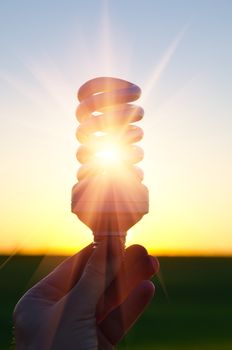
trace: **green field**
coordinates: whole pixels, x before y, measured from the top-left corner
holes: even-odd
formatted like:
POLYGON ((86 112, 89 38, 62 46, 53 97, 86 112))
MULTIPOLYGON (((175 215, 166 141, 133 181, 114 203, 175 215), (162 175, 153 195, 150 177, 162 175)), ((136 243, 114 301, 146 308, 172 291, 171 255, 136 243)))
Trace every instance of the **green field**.
MULTIPOLYGON (((149 350, 153 349, 160 350, 203 350, 232 350, 232 258, 172 258, 160 257, 161 271, 159 275, 154 281, 157 288, 156 296, 150 307, 130 332, 119 348, 126 350, 149 350)), ((0 270, 0 350, 9 349, 12 341, 12 327, 11 314, 16 302, 27 288, 57 265, 65 257, 21 256, 15 256, 4 266, 0 270)), ((6 256, 0 256, 0 264, 5 260, 6 256)))

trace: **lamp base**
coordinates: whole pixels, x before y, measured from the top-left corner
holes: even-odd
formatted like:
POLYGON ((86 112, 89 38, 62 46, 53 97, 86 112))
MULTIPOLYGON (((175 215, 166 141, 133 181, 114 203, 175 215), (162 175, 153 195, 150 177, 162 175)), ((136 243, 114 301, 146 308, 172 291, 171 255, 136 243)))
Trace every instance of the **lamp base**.
POLYGON ((75 185, 72 190, 72 212, 76 214, 80 220, 84 223, 93 231, 95 236, 99 237, 104 236, 114 236, 125 237, 128 230, 142 218, 144 214, 148 213, 149 206, 148 189, 140 181, 133 179, 125 183, 103 176, 99 177, 97 176, 90 179, 81 181, 75 185))

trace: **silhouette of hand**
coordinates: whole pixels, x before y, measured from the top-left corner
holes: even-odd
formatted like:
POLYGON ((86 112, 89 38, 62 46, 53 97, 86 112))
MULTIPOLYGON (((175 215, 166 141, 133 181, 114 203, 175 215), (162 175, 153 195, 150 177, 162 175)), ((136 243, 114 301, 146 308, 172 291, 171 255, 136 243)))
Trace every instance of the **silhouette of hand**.
POLYGON ((143 311, 154 295, 154 286, 148 279, 158 271, 159 265, 157 259, 150 257, 142 246, 135 245, 125 249, 124 254, 117 244, 108 254, 108 245, 104 241, 95 248, 91 244, 75 255, 67 259, 48 275, 29 290, 25 294, 16 305, 14 312, 15 333, 17 350, 31 349, 36 350, 67 350, 112 350, 117 343, 121 340, 143 311))

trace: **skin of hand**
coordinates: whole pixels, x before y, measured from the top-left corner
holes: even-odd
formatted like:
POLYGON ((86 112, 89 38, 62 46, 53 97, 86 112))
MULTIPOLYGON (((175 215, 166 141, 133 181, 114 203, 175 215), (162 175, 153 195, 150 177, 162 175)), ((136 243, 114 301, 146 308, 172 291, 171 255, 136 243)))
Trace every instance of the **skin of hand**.
POLYGON ((148 255, 146 249, 136 244, 123 251, 117 244, 109 253, 109 248, 106 242, 102 242, 94 249, 92 244, 86 247, 78 253, 67 259, 48 275, 26 292, 16 305, 14 312, 14 318, 16 345, 16 350, 49 350, 112 350, 116 344, 120 341, 142 313, 151 300, 154 294, 154 286, 149 280, 159 269, 158 259, 148 255))

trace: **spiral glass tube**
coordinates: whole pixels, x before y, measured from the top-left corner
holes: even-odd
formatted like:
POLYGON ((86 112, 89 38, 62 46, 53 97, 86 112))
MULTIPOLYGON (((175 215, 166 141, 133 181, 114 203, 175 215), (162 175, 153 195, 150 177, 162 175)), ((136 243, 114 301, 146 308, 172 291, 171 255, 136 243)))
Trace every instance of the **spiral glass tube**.
POLYGON ((72 198, 72 211, 93 230, 95 236, 125 236, 127 230, 139 220, 148 210, 148 192, 146 187, 141 183, 143 179, 143 172, 136 164, 143 159, 143 150, 135 143, 141 140, 143 136, 143 130, 133 123, 142 119, 144 112, 142 108, 131 103, 140 97, 141 91, 139 87, 125 80, 107 77, 100 77, 89 81, 82 85, 78 92, 79 105, 76 112, 77 119, 80 124, 75 135, 81 144, 77 152, 77 159, 82 164, 77 174, 78 183, 73 187, 72 198))

